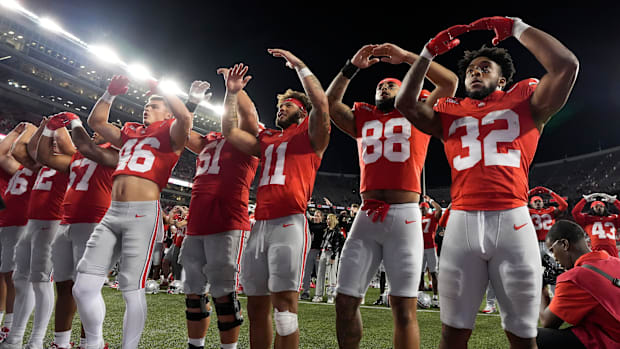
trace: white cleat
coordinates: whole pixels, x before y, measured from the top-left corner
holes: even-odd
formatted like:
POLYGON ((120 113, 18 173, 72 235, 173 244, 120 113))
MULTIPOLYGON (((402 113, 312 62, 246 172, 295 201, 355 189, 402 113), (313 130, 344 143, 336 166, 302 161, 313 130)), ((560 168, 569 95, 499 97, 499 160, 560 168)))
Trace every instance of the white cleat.
POLYGON ((314 296, 312 300, 313 303, 319 303, 323 302, 323 297, 321 296, 314 296))
POLYGON ((495 305, 489 304, 487 304, 485 308, 482 311, 482 313, 488 314, 493 313, 497 313, 497 309, 495 305))

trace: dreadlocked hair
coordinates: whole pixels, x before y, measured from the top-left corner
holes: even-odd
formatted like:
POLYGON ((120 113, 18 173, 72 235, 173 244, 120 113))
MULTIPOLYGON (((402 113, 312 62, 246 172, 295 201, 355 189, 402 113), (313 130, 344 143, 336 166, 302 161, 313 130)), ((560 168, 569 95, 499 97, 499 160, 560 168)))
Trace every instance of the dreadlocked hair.
POLYGON ((484 44, 480 49, 472 51, 466 51, 462 59, 458 63, 458 69, 459 77, 465 82, 466 71, 471 62, 478 57, 486 57, 500 66, 502 75, 506 80, 506 86, 510 86, 511 82, 516 70, 511 56, 506 49, 497 47, 488 47, 484 44))
POLYGON ((310 100, 308 96, 305 94, 301 92, 295 91, 291 89, 287 89, 283 94, 279 94, 277 95, 278 103, 278 108, 283 102, 283 101, 289 98, 293 98, 299 100, 304 106, 308 114, 309 114, 312 108, 312 105, 310 100))

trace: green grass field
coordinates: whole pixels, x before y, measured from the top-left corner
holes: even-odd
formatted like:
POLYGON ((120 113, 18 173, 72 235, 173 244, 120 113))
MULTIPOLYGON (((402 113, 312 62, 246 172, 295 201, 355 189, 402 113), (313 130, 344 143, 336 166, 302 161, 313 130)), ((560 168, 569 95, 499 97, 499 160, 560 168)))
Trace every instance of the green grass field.
MULTIPOLYGON (((154 295, 147 295, 148 309, 148 318, 139 348, 168 349, 186 349, 185 307, 183 295, 169 295, 164 292, 154 295)), ((300 340, 300 348, 337 348, 335 325, 335 306, 323 303, 318 304, 302 301, 299 306, 300 340)), ((361 343, 361 348, 391 348, 392 328, 391 310, 387 307, 365 305, 361 310, 364 323, 364 336, 361 343)), ((103 332, 105 340, 109 343, 109 347, 116 349, 121 347, 122 326, 124 309, 124 302, 120 292, 104 286, 103 293, 107 308, 103 332)), ((481 314, 477 317, 476 328, 470 341, 470 348, 508 348, 508 344, 500 324, 500 317, 496 314, 489 315, 481 314)), ((421 333, 421 348, 438 348, 441 326, 438 310, 418 310, 418 317, 421 333)), ((217 332, 216 315, 214 311, 211 317, 211 326, 208 332, 205 348, 219 348, 219 338, 217 332)), ((248 325, 247 320, 242 326, 239 342, 239 348, 249 348, 248 325)), ((366 304, 372 304, 379 294, 379 290, 370 288, 366 298, 366 304)), ((75 317, 72 341, 79 341, 79 317, 75 317)), ((46 344, 53 340, 53 317, 51 318, 46 344)), ((244 310, 247 301, 244 296, 241 300, 244 310)), ((29 338, 30 324, 25 337, 29 338)))

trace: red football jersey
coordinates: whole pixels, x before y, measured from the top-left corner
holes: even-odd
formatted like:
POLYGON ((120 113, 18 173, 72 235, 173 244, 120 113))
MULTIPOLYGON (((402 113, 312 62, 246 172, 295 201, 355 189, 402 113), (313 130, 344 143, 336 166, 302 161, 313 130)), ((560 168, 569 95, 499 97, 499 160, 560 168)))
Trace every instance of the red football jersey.
POLYGON ((532 117, 530 109, 530 99, 538 83, 537 79, 526 79, 516 84, 507 91, 495 91, 482 100, 454 98, 443 98, 438 101, 434 108, 441 120, 443 131, 443 138, 446 155, 451 168, 452 176, 451 192, 453 209, 462 210, 503 210, 526 205, 528 198, 528 179, 529 167, 534 156, 540 135, 532 117))
POLYGON ((320 165, 321 159, 312 148, 308 132, 308 117, 300 124, 295 124, 282 131, 269 129, 261 131, 258 137, 260 142, 262 167, 257 192, 257 205, 255 210, 256 220, 262 220, 273 219, 299 213, 304 214, 313 189, 316 173, 320 165))
POLYGON ((131 175, 150 180, 156 183, 159 187, 160 191, 166 186, 169 178, 180 156, 172 150, 170 135, 170 128, 175 119, 169 119, 156 122, 147 127, 138 123, 129 122, 124 125, 121 131, 122 147, 120 151, 118 164, 116 170, 113 174, 113 178, 119 175, 131 175))
MULTIPOLYGON (((360 192, 372 190, 403 190, 421 193, 421 183, 420 176, 426 155, 430 136, 418 130, 396 109, 387 113, 380 111, 376 106, 356 101, 353 108, 355 119, 360 171, 360 192)), ((420 100, 424 100, 430 95, 429 91, 423 90, 420 96, 420 100)))
POLYGON ((2 169, 0 169, 0 197, 1 195, 3 199, 4 197, 4 193, 12 176, 8 173, 6 172, 2 169))
POLYGON ((548 232, 555 222, 556 211, 556 207, 549 207, 541 209, 537 210, 538 209, 529 208, 530 215, 538 237, 538 241, 545 241, 548 232))
POLYGON ((606 216, 599 216, 581 212, 587 200, 583 199, 573 208, 573 215, 577 223, 582 226, 590 238, 592 250, 605 250, 611 255, 618 256, 618 251, 616 245, 617 233, 617 229, 620 225, 620 216, 617 214, 610 214, 606 216))
POLYGON ((182 243, 186 234, 187 226, 185 226, 181 228, 177 228, 176 232, 173 239, 173 243, 178 247, 182 247, 182 243))
POLYGON ((188 221, 187 235, 206 235, 233 230, 251 230, 248 214, 248 204, 250 187, 258 165, 258 159, 240 152, 219 133, 212 132, 203 137, 208 141, 196 159, 196 174, 193 182, 188 221))
POLYGON ((437 228, 439 221, 440 220, 436 218, 434 213, 428 213, 422 217, 422 225, 423 233, 424 249, 433 248, 435 247, 434 239, 437 228))
POLYGON ((33 186, 32 191, 28 205, 28 219, 45 220, 61 220, 63 214, 62 209, 62 205, 69 177, 67 173, 60 172, 54 169, 45 166, 40 169, 36 180, 33 186))
POLYGON ((25 167, 20 166, 10 179, 3 196, 6 208, 4 210, 0 210, 0 227, 15 226, 21 226, 26 225, 28 220, 27 209, 33 185, 36 178, 35 172, 25 167))
MULTIPOLYGON (((88 223, 99 223, 109 208, 111 201, 112 177, 115 168, 103 166, 85 157, 77 151, 72 157, 71 161, 69 182, 67 186, 67 190, 64 198, 63 207, 64 212, 61 224, 88 223)), ((107 149, 110 148, 110 142, 100 146, 107 149)))

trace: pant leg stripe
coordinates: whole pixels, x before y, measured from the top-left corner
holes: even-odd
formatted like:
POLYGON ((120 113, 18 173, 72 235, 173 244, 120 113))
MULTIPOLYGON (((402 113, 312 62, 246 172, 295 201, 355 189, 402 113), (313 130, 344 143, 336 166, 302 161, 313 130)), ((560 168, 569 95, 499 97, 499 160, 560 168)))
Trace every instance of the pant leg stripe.
POLYGON ((157 212, 156 217, 155 224, 150 241, 145 266, 144 266, 140 281, 140 289, 144 288, 148 274, 152 257, 154 247, 156 240, 159 227, 159 223, 161 207, 159 201, 157 201, 157 212))

